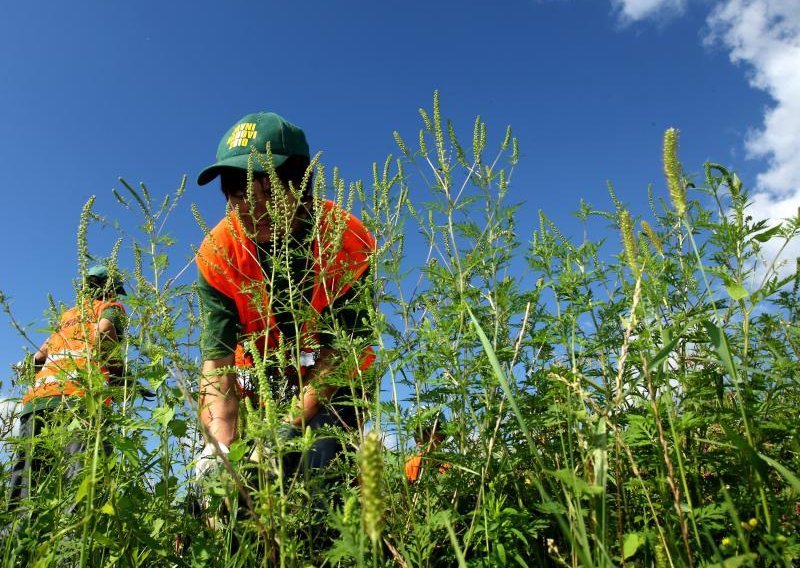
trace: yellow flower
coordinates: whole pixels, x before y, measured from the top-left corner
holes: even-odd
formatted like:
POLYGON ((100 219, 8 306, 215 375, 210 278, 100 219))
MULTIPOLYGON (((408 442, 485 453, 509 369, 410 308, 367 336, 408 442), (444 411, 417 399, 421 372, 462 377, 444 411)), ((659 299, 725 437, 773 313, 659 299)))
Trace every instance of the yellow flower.
POLYGON ((721 544, 723 547, 727 547, 728 546, 731 544, 731 541, 729 537, 724 537, 721 542, 721 544))
POLYGON ((754 518, 751 518, 748 522, 749 526, 752 528, 753 528, 757 527, 758 523, 758 519, 754 518))

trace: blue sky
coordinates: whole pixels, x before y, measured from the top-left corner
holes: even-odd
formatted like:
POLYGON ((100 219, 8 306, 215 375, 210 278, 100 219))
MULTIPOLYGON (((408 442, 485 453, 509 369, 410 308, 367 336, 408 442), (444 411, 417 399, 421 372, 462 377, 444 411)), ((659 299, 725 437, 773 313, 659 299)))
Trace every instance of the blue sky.
MULTIPOLYGON (((184 174, 189 176, 187 196, 166 229, 176 240, 172 269, 176 272, 191 259, 191 247, 203 238, 188 208, 191 202, 213 223, 225 207, 217 188, 195 186, 196 173, 212 161, 220 136, 240 116, 256 110, 275 110, 306 130, 313 151, 322 150, 326 166, 339 165, 346 179, 370 179, 372 163, 394 153, 393 130, 414 141, 420 124, 417 108, 430 107, 433 90, 440 90, 443 111, 466 135, 478 113, 488 124, 495 144, 509 123, 520 141, 522 160, 514 175, 512 201, 525 201, 532 218, 540 207, 567 233, 579 230, 570 214, 582 199, 607 207, 606 179, 635 214, 647 212, 647 183, 663 192, 660 151, 662 133, 670 125, 681 129, 681 158, 689 172, 698 172, 705 159, 732 165, 755 194, 755 216, 781 218, 794 213, 800 200, 800 2, 781 0, 614 0, 375 2, 257 2, 253 1, 140 2, 24 2, 5 5, 0 23, 0 116, 2 120, 0 189, 3 193, 1 234, 7 249, 0 289, 11 300, 14 313, 40 343, 48 292, 58 301, 71 302, 76 268, 76 231, 80 210, 90 195, 98 195, 94 211, 124 224, 131 223, 110 193, 120 175, 133 183, 144 181, 156 197, 174 191, 184 174)), ((0 326, 0 395, 9 395, 7 365, 21 358, 23 343, 4 318, 0 326)), ((113 230, 91 233, 90 250, 107 255, 116 239, 113 230)), ((121 263, 130 267, 132 251, 123 244, 121 263)))

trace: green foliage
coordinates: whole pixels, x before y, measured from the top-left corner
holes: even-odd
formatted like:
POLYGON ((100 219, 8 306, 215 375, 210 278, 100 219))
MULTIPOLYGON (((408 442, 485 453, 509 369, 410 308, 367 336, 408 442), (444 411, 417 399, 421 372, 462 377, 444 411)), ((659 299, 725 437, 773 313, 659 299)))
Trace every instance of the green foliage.
MULTIPOLYGON (((342 206, 353 207, 378 240, 372 272, 375 301, 363 305, 374 328, 379 360, 370 372, 331 379, 354 393, 364 431, 337 434, 348 450, 337 465, 336 484, 283 471, 281 456, 310 448, 315 432, 288 439, 279 427, 290 406, 274 396, 266 369, 295 366, 291 356, 257 362, 255 379, 263 405, 242 405, 242 441, 233 445, 222 472, 198 494, 191 471, 200 440, 196 416, 198 307, 191 287, 174 285, 184 256, 164 231, 183 194, 183 186, 157 205, 145 186, 114 193, 121 206, 141 217, 140 234, 125 234, 111 256, 133 255, 129 332, 124 345, 128 381, 120 387, 95 387, 83 407, 69 408, 35 443, 54 455, 52 468, 21 513, 3 512, 0 523, 7 527, 0 551, 4 565, 155 566, 369 566, 699 566, 792 565, 800 560, 798 405, 798 274, 763 257, 766 244, 784 247, 800 233, 800 218, 772 225, 747 215, 748 192, 733 171, 707 163, 702 180, 688 181, 677 158, 677 131, 666 132, 664 150, 666 200, 650 196, 652 215, 641 220, 620 202, 610 185, 610 212, 582 202, 577 213, 584 237, 573 240, 541 211, 531 234, 518 234, 524 206, 508 202, 520 148, 509 127, 491 156, 490 130, 478 117, 466 144, 442 113, 437 92, 430 110, 420 109, 419 148, 412 148, 395 132, 401 158, 374 165, 371 188, 342 180, 334 168, 330 184, 317 157, 312 165, 317 199, 331 187, 342 206), (84 440, 83 467, 75 479, 64 481, 65 460, 55 450, 76 434, 84 440), (441 415, 442 444, 413 449, 422 416, 441 415), (407 481, 403 464, 416 452, 424 452, 418 481, 407 481), (153 403, 140 400, 139 383, 156 393, 153 403), (621 238, 595 228, 611 221, 621 238)), ((364 344, 331 325, 339 354, 359 354, 364 344)), ((98 221, 88 202, 79 233, 80 258, 89 257, 87 225, 98 221)), ((275 249, 276 270, 282 270, 291 251, 275 249)), ((275 204, 274 219, 281 220, 281 203, 275 204)))

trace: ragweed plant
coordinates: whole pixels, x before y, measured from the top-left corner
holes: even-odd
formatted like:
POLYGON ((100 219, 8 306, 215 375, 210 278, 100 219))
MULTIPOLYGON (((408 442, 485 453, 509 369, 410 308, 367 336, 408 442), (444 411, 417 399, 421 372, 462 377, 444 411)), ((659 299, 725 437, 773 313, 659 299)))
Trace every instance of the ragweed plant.
MULTIPOLYGON (((665 132, 663 182, 649 190, 650 211, 644 217, 618 199, 610 183, 607 209, 582 201, 576 208, 582 231, 561 229, 544 213, 523 217, 513 181, 521 150, 511 128, 495 133, 478 117, 465 140, 443 114, 438 92, 414 136, 393 132, 399 154, 374 164, 370 184, 348 183, 316 156, 300 182, 284 184, 267 156, 251 155, 268 175, 274 195, 268 211, 275 237, 261 250, 265 282, 282 282, 278 293, 249 282, 247 291, 264 313, 283 312, 288 330, 261 357, 257 335, 241 339, 254 361, 241 378, 257 396, 241 400, 239 433, 218 475, 199 492, 192 471, 202 432, 197 420, 200 358, 196 328, 203 306, 179 277, 193 262, 188 243, 181 248, 167 234, 169 216, 183 196, 183 187, 157 205, 147 188, 123 185, 116 195, 123 209, 142 219, 139 232, 121 234, 119 244, 102 247, 129 276, 128 331, 119 353, 127 369, 124 385, 106 387, 98 380, 84 406, 72 408, 36 440, 50 454, 76 432, 86 441, 80 476, 64 484, 65 461, 56 460, 39 493, 26 500, 27 529, 13 532, 15 516, 4 512, 5 537, 0 550, 5 565, 161 566, 502 566, 610 566, 793 565, 800 556, 796 508, 800 495, 797 428, 800 281, 794 267, 765 256, 765 250, 786 249, 800 232, 800 219, 761 220, 750 217, 747 187, 729 168, 709 162, 696 179, 686 174, 678 156, 677 130, 665 132), (367 278, 357 284, 345 274, 320 274, 354 286, 342 305, 367 331, 315 310, 305 295, 314 278, 291 267, 306 260, 287 239, 296 218, 292 206, 311 187, 308 245, 318 242, 312 261, 336 252, 343 230, 342 217, 324 214, 326 198, 358 216, 377 239, 367 278), (285 418, 295 416, 298 377, 307 348, 329 349, 340 364, 320 382, 334 388, 357 427, 285 430, 285 418), (309 458, 316 442, 327 439, 345 449, 324 473, 296 467, 292 460, 309 458), (419 443, 420 419, 434 409, 441 436, 435 444, 419 443), (303 336, 303 323, 314 317, 325 344, 303 336), (369 345, 379 356, 368 370, 361 357, 369 345), (418 476, 406 475, 409 458, 418 458, 418 476), (140 385, 154 392, 155 400, 142 402, 140 385)), ((81 220, 79 250, 87 258, 94 223, 104 222, 89 203, 81 220)), ((251 170, 248 207, 254 207, 251 170)))

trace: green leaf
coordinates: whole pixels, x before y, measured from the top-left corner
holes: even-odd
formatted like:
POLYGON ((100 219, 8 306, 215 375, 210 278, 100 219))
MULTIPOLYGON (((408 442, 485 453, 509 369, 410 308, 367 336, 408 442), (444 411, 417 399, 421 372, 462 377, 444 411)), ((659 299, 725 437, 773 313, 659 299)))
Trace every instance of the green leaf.
POLYGON ((630 533, 625 536, 623 547, 623 559, 627 559, 634 555, 638 550, 642 543, 641 536, 637 533, 630 533))
POLYGON ((153 410, 152 415, 152 419, 163 427, 166 428, 169 423, 174 417, 174 409, 170 407, 166 407, 162 406, 157 408, 153 410))
POLYGON ((725 287, 729 295, 733 300, 737 301, 746 297, 749 296, 749 293, 744 287, 737 283, 736 283, 725 286, 725 287))
POLYGON ((229 462, 235 463, 239 462, 244 456, 248 449, 247 443, 241 440, 238 440, 231 444, 228 455, 229 462))
POLYGON ((648 368, 651 372, 656 371, 663 362, 671 353, 674 349, 677 343, 679 338, 675 337, 670 341, 664 345, 664 346, 653 358, 649 363, 648 368))
POLYGON ((91 476, 87 475, 83 480, 75 495, 74 503, 77 504, 81 502, 84 498, 87 495, 91 480, 91 476))
POLYGON ((561 515, 567 512, 565 507, 561 504, 555 501, 546 501, 534 505, 534 508, 541 512, 545 514, 557 515, 561 515))
POLYGON ((186 434, 187 430, 187 425, 185 420, 174 419, 169 422, 169 428, 172 433, 178 438, 182 437, 186 434))
POLYGON ((139 452, 138 454, 139 447, 135 440, 128 438, 119 437, 114 439, 113 443, 114 447, 118 449, 132 465, 137 466, 139 465, 139 452))
POLYGON ((778 471, 796 492, 800 493, 800 479, 784 466, 775 460, 757 451, 757 455, 768 464, 778 471))
POLYGON ((758 241, 764 243, 768 241, 776 234, 782 229, 782 225, 780 224, 765 231, 755 235, 753 239, 758 241))
POLYGON ((726 335, 722 329, 709 320, 703 320, 703 324, 709 336, 710 341, 714 347, 720 361, 723 365, 730 376, 735 379, 739 376, 736 373, 734 362, 730 353, 729 346, 726 335))
POLYGON ((707 568, 737 568, 748 562, 754 561, 759 556, 755 553, 748 553, 725 559, 723 562, 710 565, 707 568))
POLYGON ((604 490, 604 488, 589 484, 586 480, 576 475, 575 472, 570 469, 559 469, 561 470, 552 471, 546 470, 546 473, 552 475, 561 481, 565 487, 571 489, 577 495, 583 494, 596 495, 601 494, 604 490))
POLYGON ((723 423, 722 426, 728 440, 734 444, 744 455, 750 464, 758 473, 762 480, 768 479, 768 472, 765 461, 761 459, 760 455, 752 446, 748 441, 729 425, 723 423))
POLYGON ((497 542, 495 546, 498 554, 499 559, 503 566, 507 564, 507 560, 505 548, 500 542, 497 542))
POLYGON ((518 565, 524 568, 528 568, 529 565, 528 565, 517 552, 513 556, 514 560, 516 561, 518 565))
POLYGON ((152 523, 150 535, 154 537, 158 537, 165 522, 163 518, 156 518, 152 523))
POLYGON ((591 451, 594 470, 594 486, 602 491, 605 490, 608 469, 607 448, 607 437, 606 422, 604 418, 600 418, 595 429, 594 438, 594 442, 595 448, 591 451))
POLYGON ((115 515, 115 510, 111 502, 108 502, 100 508, 100 513, 110 515, 115 515))

